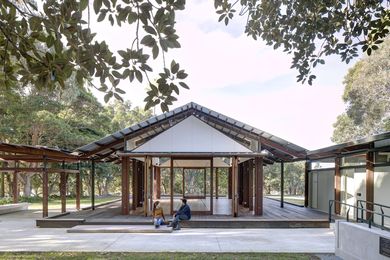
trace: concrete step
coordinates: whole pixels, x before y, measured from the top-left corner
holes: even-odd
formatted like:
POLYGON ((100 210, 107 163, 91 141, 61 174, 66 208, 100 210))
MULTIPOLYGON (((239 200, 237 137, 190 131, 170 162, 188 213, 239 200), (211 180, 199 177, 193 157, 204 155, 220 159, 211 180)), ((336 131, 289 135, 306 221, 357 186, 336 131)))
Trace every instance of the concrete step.
POLYGON ((42 228, 70 228, 79 225, 83 224, 85 221, 85 219, 70 219, 52 218, 47 218, 43 219, 37 219, 36 222, 36 226, 42 228))
POLYGON ((78 225, 67 230, 67 233, 170 233, 172 232, 172 228, 165 226, 160 226, 159 228, 155 228, 154 225, 78 225))
MULTIPOLYGON (((225 219, 205 220, 194 219, 189 221, 182 221, 181 226, 185 228, 329 228, 329 223, 327 219, 320 220, 316 219, 296 220, 288 220, 284 219, 278 220, 271 220, 267 219, 259 220, 246 220, 242 219, 238 220, 225 219)), ((96 219, 92 220, 76 219, 47 219, 37 220, 37 226, 48 228, 70 228, 79 225, 98 226, 102 225, 123 226, 147 226, 152 225, 150 220, 145 221, 139 220, 113 219, 96 219)))

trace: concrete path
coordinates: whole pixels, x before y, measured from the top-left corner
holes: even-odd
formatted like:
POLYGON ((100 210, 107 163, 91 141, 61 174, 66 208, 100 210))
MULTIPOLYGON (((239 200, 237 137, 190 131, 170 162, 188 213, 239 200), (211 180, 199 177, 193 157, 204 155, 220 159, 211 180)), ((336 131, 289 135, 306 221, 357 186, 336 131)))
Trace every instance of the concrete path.
POLYGON ((173 252, 177 251, 184 252, 295 252, 318 253, 334 253, 334 234, 333 229, 209 229, 185 229, 165 234, 134 234, 118 233, 96 234, 67 233, 67 229, 47 229, 35 227, 35 220, 31 217, 35 216, 32 212, 30 216, 14 213, 0 216, 0 251, 112 251, 122 252, 126 251, 139 252, 173 252))

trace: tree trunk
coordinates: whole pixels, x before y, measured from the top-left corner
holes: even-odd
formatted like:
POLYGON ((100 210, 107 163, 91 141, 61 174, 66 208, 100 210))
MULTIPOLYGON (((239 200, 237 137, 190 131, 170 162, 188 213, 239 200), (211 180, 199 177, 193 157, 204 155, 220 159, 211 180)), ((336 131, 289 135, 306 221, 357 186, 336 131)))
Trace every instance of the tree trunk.
POLYGON ((31 179, 32 175, 30 174, 26 173, 21 176, 23 181, 23 196, 25 197, 29 197, 31 196, 31 192, 32 188, 31 179))

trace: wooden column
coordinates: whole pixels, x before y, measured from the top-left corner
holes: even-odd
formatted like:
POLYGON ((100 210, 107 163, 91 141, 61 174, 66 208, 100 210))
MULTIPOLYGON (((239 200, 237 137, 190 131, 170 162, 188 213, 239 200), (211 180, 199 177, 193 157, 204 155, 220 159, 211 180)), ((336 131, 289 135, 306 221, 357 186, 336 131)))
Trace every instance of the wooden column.
POLYGON ((213 199, 214 195, 213 197, 214 186, 213 183, 214 185, 214 171, 213 158, 211 158, 210 161, 210 211, 212 216, 213 214, 213 199))
POLYGON ((144 213, 145 218, 148 214, 148 183, 149 185, 148 176, 148 171, 149 167, 148 156, 144 157, 144 192, 143 196, 144 200, 143 199, 144 213))
POLYGON ((254 206, 255 215, 260 216, 263 214, 263 158, 261 157, 256 157, 255 160, 255 208, 254 206))
POLYGON ((161 199, 161 168, 159 167, 155 167, 155 171, 156 187, 156 199, 161 199))
POLYGON ((140 207, 143 203, 143 194, 145 186, 144 185, 144 163, 140 161, 137 161, 137 172, 138 178, 137 176, 137 181, 138 187, 137 185, 138 190, 137 193, 137 197, 138 203, 136 204, 140 207))
POLYGON ((310 165, 310 161, 306 161, 305 164, 305 170, 304 177, 305 183, 304 200, 304 206, 307 207, 308 207, 309 195, 309 175, 310 165))
POLYGON ((232 199, 232 167, 229 167, 228 170, 228 199, 232 199))
POLYGON ((1 191, 0 195, 3 199, 5 196, 5 174, 4 171, 1 175, 1 191))
POLYGON ((281 195, 280 206, 282 209, 284 206, 284 162, 282 161, 280 162, 281 172, 281 180, 280 191, 281 195))
POLYGON ((131 209, 135 211, 138 205, 138 176, 137 165, 137 161, 134 159, 132 159, 132 198, 131 209))
POLYGON ((243 164, 241 163, 242 164, 238 164, 238 172, 237 170, 238 178, 238 205, 242 205, 243 203, 243 164))
POLYGON ((249 167, 248 161, 247 161, 243 163, 242 181, 243 195, 242 203, 247 209, 249 206, 249 170, 248 165, 249 167))
POLYGON ((249 174, 248 178, 248 182, 249 188, 248 186, 249 197, 248 206, 250 211, 253 211, 253 197, 254 199, 253 192, 253 161, 251 158, 248 163, 248 174, 249 174))
POLYGON ((95 210, 95 162, 96 161, 92 160, 91 165, 91 209, 94 210, 95 210))
MULTIPOLYGON (((66 189, 67 177, 65 172, 60 172, 60 189, 61 207, 61 211, 62 213, 66 212, 66 189)), ((63 161, 62 165, 62 169, 65 169, 65 165, 63 161)))
POLYGON ((170 161, 170 212, 172 216, 173 214, 173 189, 174 181, 173 164, 173 159, 171 156, 170 161))
MULTIPOLYGON (((373 211, 374 207, 371 203, 374 203, 374 152, 367 152, 366 157, 366 201, 369 203, 366 203, 366 209, 369 210, 373 211)), ((372 216, 371 212, 366 212, 366 219, 369 220, 372 216)))
POLYGON ((125 156, 126 157, 122 157, 122 163, 121 167, 122 172, 121 177, 121 194, 122 192, 121 201, 121 214, 124 215, 128 215, 129 213, 129 158, 125 156))
POLYGON ((233 157, 232 168, 232 213, 233 217, 238 217, 238 175, 238 159, 235 155, 235 157, 233 157))
MULTIPOLYGON (((13 184, 12 188, 13 192, 13 203, 18 203, 19 201, 18 183, 18 171, 15 170, 13 173, 13 184)), ((18 167, 17 165, 16 167, 18 167)))
MULTIPOLYGON (((335 192, 334 196, 334 200, 337 201, 341 201, 341 172, 340 167, 341 163, 341 159, 340 157, 336 157, 335 160, 335 168, 334 187, 334 192, 335 192)), ((340 214, 341 206, 340 204, 336 202, 334 210, 335 210, 335 214, 340 214)))
POLYGON ((215 197, 217 200, 219 195, 218 192, 219 182, 218 177, 219 179, 218 173, 218 169, 220 168, 216 168, 215 173, 215 197))
POLYGON ((80 207, 81 191, 81 180, 80 167, 80 163, 77 163, 77 169, 80 171, 76 174, 75 178, 76 176, 76 209, 78 210, 82 209, 80 207))
POLYGON ((42 190, 43 188, 42 201, 42 214, 43 218, 49 217, 48 216, 48 196, 49 198, 48 189, 48 179, 47 162, 47 158, 45 155, 44 159, 43 166, 42 178, 43 182, 42 190))

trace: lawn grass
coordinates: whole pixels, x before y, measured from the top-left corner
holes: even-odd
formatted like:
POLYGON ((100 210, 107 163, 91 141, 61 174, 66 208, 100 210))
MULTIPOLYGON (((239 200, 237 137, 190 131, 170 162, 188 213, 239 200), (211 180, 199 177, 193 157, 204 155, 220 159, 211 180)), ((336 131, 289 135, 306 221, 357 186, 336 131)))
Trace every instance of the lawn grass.
MULTIPOLYGON (((42 208, 42 197, 20 197, 19 202, 25 202, 29 203, 29 209, 36 210, 42 208)), ((120 199, 120 196, 115 196, 112 195, 108 196, 101 197, 95 196, 95 204, 96 205, 116 200, 120 199)), ((49 209, 61 209, 61 200, 58 196, 49 197, 49 209)), ((91 206, 91 197, 84 197, 80 199, 81 208, 91 206)), ((68 208, 76 208, 76 199, 73 197, 67 197, 66 202, 68 208)), ((5 198, 0 198, 0 205, 12 204, 12 198, 7 197, 5 198)))
MULTIPOLYGON (((113 196, 109 196, 105 197, 96 197, 95 200, 95 205, 115 200, 120 198, 121 197, 113 196)), ((57 198, 50 198, 49 201, 49 209, 60 209, 61 207, 61 199, 57 198)), ((81 208, 82 207, 86 207, 91 206, 91 200, 89 197, 85 197, 80 199, 81 208)), ((42 207, 42 201, 35 201, 31 203, 29 203, 29 209, 41 209, 42 207)), ((74 198, 67 198, 66 203, 68 208, 75 208, 76 203, 76 199, 74 198)))
POLYGON ((150 260, 167 259, 173 260, 174 259, 197 260, 222 259, 230 260, 249 259, 272 259, 289 260, 291 259, 296 260, 321 259, 315 255, 309 254, 285 253, 164 253, 137 253, 131 252, 119 253, 103 252, 105 253, 93 252, 14 252, 0 252, 0 259, 70 259, 74 260, 79 259, 132 259, 150 260))
MULTIPOLYGON (((284 197, 284 201, 290 203, 301 206, 305 205, 304 204, 304 197, 300 196, 286 195, 284 197)), ((273 199, 280 200, 280 195, 265 195, 265 197, 271 198, 273 199)))

